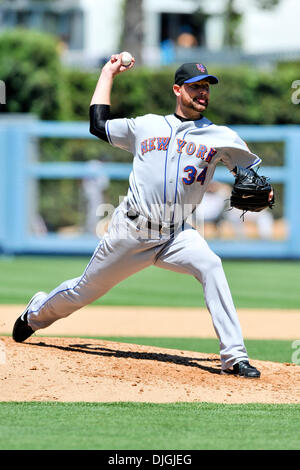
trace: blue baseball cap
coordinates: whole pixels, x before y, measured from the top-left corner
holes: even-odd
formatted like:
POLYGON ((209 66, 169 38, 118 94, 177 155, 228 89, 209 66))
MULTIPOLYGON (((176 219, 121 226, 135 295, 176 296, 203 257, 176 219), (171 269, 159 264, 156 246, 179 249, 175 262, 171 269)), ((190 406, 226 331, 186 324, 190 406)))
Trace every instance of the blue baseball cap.
POLYGON ((200 63, 185 63, 178 68, 175 73, 175 84, 181 85, 184 83, 191 83, 206 79, 212 84, 217 84, 219 80, 214 76, 209 74, 206 66, 200 63))

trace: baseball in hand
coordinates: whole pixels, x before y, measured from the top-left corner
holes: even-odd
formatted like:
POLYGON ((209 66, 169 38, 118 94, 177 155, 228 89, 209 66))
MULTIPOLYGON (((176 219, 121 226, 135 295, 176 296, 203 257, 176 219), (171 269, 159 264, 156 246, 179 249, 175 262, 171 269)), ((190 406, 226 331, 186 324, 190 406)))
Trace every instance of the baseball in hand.
POLYGON ((128 52, 124 51, 126 52, 122 52, 121 62, 123 66, 129 66, 131 63, 132 59, 132 55, 128 52))

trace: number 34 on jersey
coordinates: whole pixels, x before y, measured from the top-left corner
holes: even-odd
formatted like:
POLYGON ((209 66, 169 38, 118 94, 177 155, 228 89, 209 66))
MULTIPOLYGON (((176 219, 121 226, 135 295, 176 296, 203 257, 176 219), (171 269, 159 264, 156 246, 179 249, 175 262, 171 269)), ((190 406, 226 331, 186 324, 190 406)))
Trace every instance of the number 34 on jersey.
POLYGON ((203 186, 206 176, 208 166, 203 169, 200 169, 200 173, 197 173, 197 169, 193 166, 189 165, 184 168, 184 172, 186 172, 187 176, 182 178, 183 183, 187 185, 189 185, 193 184, 195 180, 201 184, 203 186))

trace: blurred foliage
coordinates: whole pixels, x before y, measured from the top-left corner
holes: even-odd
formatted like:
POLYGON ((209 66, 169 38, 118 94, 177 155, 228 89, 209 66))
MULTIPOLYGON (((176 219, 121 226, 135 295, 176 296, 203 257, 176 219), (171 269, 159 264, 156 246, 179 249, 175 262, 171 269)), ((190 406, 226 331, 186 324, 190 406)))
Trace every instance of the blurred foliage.
POLYGON ((106 194, 107 200, 116 207, 118 206, 123 199, 127 194, 129 186, 129 181, 127 180, 112 180, 110 183, 109 187, 106 194))
POLYGON ((226 0, 225 5, 223 16, 224 22, 224 27, 223 46, 227 46, 232 47, 241 46, 240 27, 243 17, 242 13, 235 8, 235 0, 226 0))
MULTIPOLYGON (((62 228, 71 227, 76 227, 76 230, 80 230, 84 225, 85 221, 85 211, 86 203, 82 189, 82 180, 73 179, 57 180, 40 180, 39 187, 39 213, 42 217, 49 231, 56 231, 62 228)), ((129 184, 128 180, 111 180, 108 188, 104 193, 104 199, 116 208, 127 193, 129 184)))
POLYGON ((39 142, 40 147, 39 152, 40 162, 63 161, 65 162, 70 161, 79 161, 100 160, 103 162, 107 162, 111 161, 116 162, 131 162, 133 158, 131 154, 120 149, 109 145, 100 139, 94 138, 90 140, 81 139, 42 138, 39 142))
MULTIPOLYGON (((284 217, 284 205, 285 201, 284 186, 281 184, 275 183, 277 184, 273 184, 275 199, 275 203, 272 209, 272 214, 275 219, 281 218, 284 217)), ((260 172, 259 170, 259 174, 262 174, 261 170, 260 172)))
POLYGON ((263 160, 262 165, 267 166, 283 166, 284 162, 284 143, 280 142, 272 143, 272 145, 267 142, 252 142, 247 144, 251 151, 255 154, 260 156, 263 160))
POLYGON ((125 74, 117 76, 114 82, 112 98, 112 117, 131 117, 150 113, 157 114, 169 114, 174 112, 175 104, 175 97, 172 90, 173 79, 174 73, 168 69, 154 70, 142 67, 132 70, 132 74, 125 74))
POLYGON ((81 180, 64 179, 66 180, 41 180, 39 187, 40 192, 39 197, 39 212, 46 224, 48 231, 57 231, 60 227, 74 226, 81 227, 84 222, 84 214, 80 188, 81 184, 81 180))
MULTIPOLYGON (((291 98, 293 90, 291 86, 294 81, 299 79, 299 66, 280 64, 271 71, 261 70, 251 66, 219 67, 210 67, 210 73, 219 76, 220 84, 211 87, 211 99, 206 115, 210 119, 216 124, 231 125, 250 124, 265 125, 280 124, 300 124, 300 107, 292 103, 291 98)), ((175 111, 175 97, 172 90, 175 68, 169 67, 154 69, 139 67, 116 77, 113 84, 111 117, 132 117, 149 113, 160 114, 169 114, 175 111)), ((76 119, 87 120, 87 110, 75 104, 85 102, 88 106, 97 81, 97 75, 82 71, 79 75, 71 73, 69 75, 69 85, 72 91, 72 100, 78 111, 76 119), (89 80, 85 75, 90 76, 89 80), (80 100, 76 97, 80 95, 80 100)))
POLYGON ((68 84, 69 100, 69 114, 68 119, 77 121, 78 120, 89 120, 89 108, 92 95, 98 78, 98 74, 93 73, 84 71, 74 68, 69 69, 65 67, 63 71, 64 78, 64 82, 68 84))
POLYGON ((249 125, 254 124, 261 125, 284 124, 300 124, 300 107, 293 104, 291 100, 292 90, 291 83, 299 77, 299 69, 295 68, 288 69, 276 68, 271 72, 244 66, 242 67, 226 68, 222 69, 218 68, 209 71, 220 78, 220 84, 211 88, 211 99, 208 111, 206 114, 208 118, 217 124, 245 124, 249 125))
POLYGON ((17 113, 25 113, 29 112, 37 115, 42 119, 52 120, 68 119, 70 115, 68 88, 64 80, 63 70, 57 48, 57 43, 52 37, 42 33, 20 29, 6 31, 0 37, 0 76, 6 85, 7 104, 3 107, 2 111, 17 113))

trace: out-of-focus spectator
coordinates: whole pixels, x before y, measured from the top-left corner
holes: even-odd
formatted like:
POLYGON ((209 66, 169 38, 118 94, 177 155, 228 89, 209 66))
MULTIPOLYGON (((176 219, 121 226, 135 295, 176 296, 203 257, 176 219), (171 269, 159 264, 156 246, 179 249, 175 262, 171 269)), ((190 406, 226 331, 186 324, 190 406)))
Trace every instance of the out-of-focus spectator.
POLYGON ((48 231, 47 226, 42 216, 38 213, 34 214, 33 213, 32 219, 30 225, 31 232, 36 235, 43 235, 47 234, 48 231))
POLYGON ((244 222, 241 218, 241 211, 234 208, 225 213, 225 219, 230 222, 232 226, 236 236, 240 238, 245 238, 249 237, 250 228, 250 224, 253 225, 257 232, 257 236, 261 239, 268 240, 272 238, 273 233, 274 221, 273 216, 269 209, 266 209, 260 212, 248 212, 243 216, 244 222))
POLYGON ((172 40, 171 39, 167 39, 161 42, 161 60, 163 65, 171 64, 173 63, 175 59, 175 55, 174 44, 172 40))
POLYGON ((189 25, 185 25, 181 27, 181 30, 176 42, 179 47, 187 48, 196 47, 198 44, 197 38, 195 36, 192 31, 192 29, 189 25))
POLYGON ((198 44, 196 37, 191 33, 187 32, 184 32, 180 34, 177 39, 177 45, 180 47, 187 48, 196 47, 198 44))
POLYGON ((92 170, 95 174, 95 176, 87 177, 83 179, 82 183, 82 187, 86 205, 85 232, 95 235, 96 233, 96 227, 98 222, 97 211, 100 205, 105 202, 104 197, 104 191, 108 188, 109 184, 109 178, 104 174, 103 170, 103 166, 102 162, 95 160, 91 160, 88 164, 90 165, 92 170))
POLYGON ((224 217, 224 211, 228 206, 228 198, 229 200, 231 190, 229 186, 218 182, 212 182, 209 186, 206 193, 204 195, 201 205, 203 206, 204 216, 205 221, 214 223, 218 225, 224 217))
POLYGON ((213 237, 219 234, 220 225, 224 218, 224 212, 228 207, 228 201, 230 197, 231 188, 227 185, 214 181, 210 183, 201 203, 194 212, 191 221, 193 226, 202 233, 202 235, 208 238, 213 237))
POLYGON ((60 56, 62 56, 68 51, 69 47, 69 39, 67 35, 61 35, 59 38, 59 40, 57 46, 57 51, 60 56))

